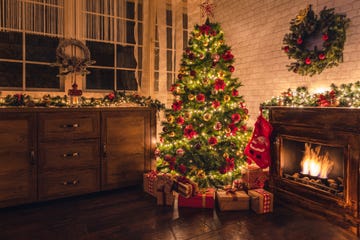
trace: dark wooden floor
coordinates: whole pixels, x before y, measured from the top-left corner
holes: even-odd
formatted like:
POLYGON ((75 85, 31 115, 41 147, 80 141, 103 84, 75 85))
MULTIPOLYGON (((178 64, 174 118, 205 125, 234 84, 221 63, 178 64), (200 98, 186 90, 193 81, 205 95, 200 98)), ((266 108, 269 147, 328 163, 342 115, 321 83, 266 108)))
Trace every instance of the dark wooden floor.
POLYGON ((182 208, 175 210, 169 207, 158 207, 154 198, 142 192, 141 188, 135 188, 52 201, 48 202, 1 209, 0 214, 0 239, 58 240, 101 239, 192 239, 224 239, 228 240, 235 239, 274 239, 278 240, 285 239, 327 239, 341 240, 358 239, 353 235, 348 233, 339 227, 332 225, 327 221, 314 216, 310 213, 293 211, 283 206, 276 206, 273 213, 265 215, 258 215, 250 211, 232 212, 221 212, 217 210, 182 208))

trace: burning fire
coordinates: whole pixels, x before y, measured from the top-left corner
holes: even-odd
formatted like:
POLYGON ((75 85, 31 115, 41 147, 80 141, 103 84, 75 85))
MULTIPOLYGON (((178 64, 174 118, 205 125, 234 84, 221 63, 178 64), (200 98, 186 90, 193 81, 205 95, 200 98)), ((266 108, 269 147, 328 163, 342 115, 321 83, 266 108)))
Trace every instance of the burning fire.
POLYGON ((308 175, 321 178, 326 179, 328 174, 329 174, 333 167, 334 163, 334 162, 330 160, 329 154, 330 153, 326 152, 322 155, 320 152, 321 150, 321 146, 318 146, 313 149, 309 143, 305 143, 305 149, 303 157, 301 164, 302 168, 302 174, 308 174, 308 175))

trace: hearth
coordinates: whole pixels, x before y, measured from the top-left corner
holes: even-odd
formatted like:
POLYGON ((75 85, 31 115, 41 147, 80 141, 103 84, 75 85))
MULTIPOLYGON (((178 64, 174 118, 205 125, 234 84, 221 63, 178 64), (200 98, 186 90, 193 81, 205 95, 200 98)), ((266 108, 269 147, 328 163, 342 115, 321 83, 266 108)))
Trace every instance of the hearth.
POLYGON ((305 208, 329 218, 330 220, 359 235, 359 186, 360 130, 360 109, 338 108, 307 108, 269 107, 269 119, 274 129, 272 137, 272 164, 270 168, 270 185, 277 200, 288 203, 292 206, 305 208))

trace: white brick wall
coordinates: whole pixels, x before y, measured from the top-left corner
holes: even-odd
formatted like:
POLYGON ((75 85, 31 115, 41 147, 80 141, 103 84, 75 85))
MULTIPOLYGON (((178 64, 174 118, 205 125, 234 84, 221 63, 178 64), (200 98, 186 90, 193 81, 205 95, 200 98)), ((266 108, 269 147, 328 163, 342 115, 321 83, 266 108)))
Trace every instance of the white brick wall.
MULTIPOLYGON (((249 127, 253 124, 257 117, 260 103, 271 98, 290 88, 295 88, 299 86, 306 86, 311 90, 320 87, 328 87, 332 83, 338 84, 359 81, 360 79, 360 0, 241 0, 216 0, 215 18, 221 25, 225 34, 225 41, 231 48, 236 59, 234 76, 239 78, 243 85, 239 90, 244 97, 249 109, 250 118, 249 127), (313 10, 317 13, 325 7, 335 8, 335 12, 347 14, 351 21, 348 29, 344 52, 344 62, 337 67, 325 70, 322 74, 311 77, 305 77, 288 71, 286 66, 290 61, 281 49, 284 35, 289 32, 290 20, 298 14, 299 10, 305 8, 309 4, 313 4, 313 10)), ((195 18, 190 21, 189 27, 191 31, 194 22, 199 22, 199 15, 194 14, 195 18)))

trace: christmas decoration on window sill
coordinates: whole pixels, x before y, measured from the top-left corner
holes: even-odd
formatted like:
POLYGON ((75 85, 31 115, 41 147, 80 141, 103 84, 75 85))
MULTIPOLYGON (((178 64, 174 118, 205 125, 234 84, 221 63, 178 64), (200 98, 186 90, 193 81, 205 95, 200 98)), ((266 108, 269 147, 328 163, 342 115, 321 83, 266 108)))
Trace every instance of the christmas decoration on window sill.
MULTIPOLYGON (((159 111, 165 108, 165 105, 155 98, 155 100, 150 97, 146 97, 135 94, 127 95, 122 92, 115 91, 108 94, 103 98, 88 98, 78 95, 79 99, 78 107, 115 107, 128 106, 129 103, 135 106, 141 106, 150 107, 155 109, 159 111)), ((29 95, 20 93, 19 94, 9 95, 5 97, 0 97, 0 106, 11 107, 53 107, 71 107, 72 105, 70 100, 68 96, 64 95, 64 97, 58 96, 53 97, 49 95, 45 95, 41 98, 34 98, 29 95)))
POLYGON ((299 87, 294 91, 289 89, 281 94, 281 96, 273 97, 272 99, 261 104, 262 107, 271 106, 279 106, 300 107, 304 107, 308 106, 313 107, 345 107, 360 108, 360 81, 354 82, 356 83, 342 84, 338 86, 332 83, 329 90, 322 93, 316 93, 312 94, 308 91, 307 87, 299 87))
POLYGON ((56 50, 56 55, 57 61, 52 66, 60 66, 60 74, 57 76, 65 76, 69 74, 75 74, 86 75, 90 73, 86 68, 93 64, 96 62, 91 60, 90 52, 86 45, 80 41, 75 39, 63 39, 59 44, 56 50), (82 57, 75 56, 79 48, 82 57), (67 48, 70 48, 71 55, 66 53, 67 48))
POLYGON ((334 13, 334 9, 326 9, 326 6, 320 13, 320 18, 313 12, 311 4, 305 9, 301 10, 298 16, 290 21, 290 33, 285 34, 283 41, 283 45, 282 49, 290 59, 296 60, 287 66, 289 71, 303 75, 313 76, 315 74, 320 74, 324 69, 336 66, 343 61, 343 51, 346 38, 346 28, 348 27, 350 20, 346 16, 346 15, 334 13))

